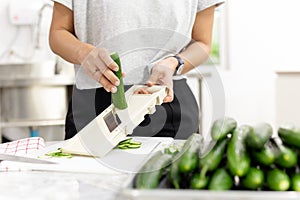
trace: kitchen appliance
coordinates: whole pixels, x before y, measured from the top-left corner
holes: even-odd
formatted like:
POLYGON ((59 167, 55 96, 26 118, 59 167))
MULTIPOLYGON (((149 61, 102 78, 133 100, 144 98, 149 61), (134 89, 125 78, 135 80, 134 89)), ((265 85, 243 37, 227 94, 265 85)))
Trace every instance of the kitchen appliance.
POLYGON ((128 135, 132 134, 133 129, 139 125, 143 121, 146 114, 153 114, 155 111, 155 105, 161 105, 167 94, 167 86, 158 86, 146 87, 150 94, 135 94, 134 91, 147 86, 139 85, 135 85, 125 92, 125 97, 129 108, 122 110, 118 109, 112 104, 86 126, 77 134, 72 138, 68 140, 62 148, 62 152, 67 153, 99 157, 103 157, 128 135))

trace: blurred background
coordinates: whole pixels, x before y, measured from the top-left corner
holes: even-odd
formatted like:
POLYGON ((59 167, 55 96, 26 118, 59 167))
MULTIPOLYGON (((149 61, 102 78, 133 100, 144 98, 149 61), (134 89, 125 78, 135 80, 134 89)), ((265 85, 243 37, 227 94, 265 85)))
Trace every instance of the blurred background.
MULTIPOLYGON (((227 0, 227 2, 216 10, 214 27, 213 44, 210 59, 204 64, 188 74, 191 87, 201 108, 201 114, 200 129, 204 134, 208 132, 212 121, 224 114, 235 118, 241 124, 253 124, 259 122, 269 122, 275 130, 280 124, 291 123, 300 126, 300 61, 299 57, 300 33, 300 28, 297 22, 300 17, 300 1, 296 0, 276 1, 266 0, 262 1, 256 0, 249 1, 243 0, 227 0), (214 95, 214 84, 222 82, 220 95, 214 95)), ((52 2, 48 0, 1 0, 0 5, 0 128, 0 134, 4 136, 3 141, 39 135, 47 140, 62 140, 64 136, 64 119, 68 102, 71 94, 74 81, 74 73, 72 65, 52 53, 48 44, 48 35, 52 11, 52 2)))
POLYGON ((48 36, 52 13, 53 2, 49 0, 2 0, 0 3, 0 74, 0 108, 1 112, 0 121, 0 131, 4 137, 2 141, 11 140, 32 136, 40 136, 48 140, 62 140, 64 132, 64 121, 68 100, 71 94, 74 77, 74 73, 72 65, 66 62, 52 53, 49 47, 48 40, 48 36))

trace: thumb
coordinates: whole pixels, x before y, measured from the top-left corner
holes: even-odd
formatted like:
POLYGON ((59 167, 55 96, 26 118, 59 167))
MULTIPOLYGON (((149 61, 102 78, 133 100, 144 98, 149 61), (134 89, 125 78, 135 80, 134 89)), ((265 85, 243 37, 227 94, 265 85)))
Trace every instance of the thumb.
POLYGON ((154 70, 154 73, 153 71, 149 78, 147 82, 146 83, 148 87, 149 85, 149 87, 154 85, 158 83, 158 77, 159 79, 158 72, 157 74, 154 70))
POLYGON ((155 84, 151 81, 149 79, 146 83, 147 86, 150 87, 154 85, 155 84))
POLYGON ((168 90, 170 91, 168 92, 166 97, 164 98, 163 102, 166 103, 172 102, 174 98, 174 95, 172 90, 168 90))

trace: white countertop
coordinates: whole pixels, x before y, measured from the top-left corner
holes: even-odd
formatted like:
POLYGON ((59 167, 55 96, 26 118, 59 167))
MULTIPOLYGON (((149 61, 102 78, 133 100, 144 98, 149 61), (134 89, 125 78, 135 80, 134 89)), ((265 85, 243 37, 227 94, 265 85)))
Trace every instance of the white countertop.
MULTIPOLYGON (((121 199, 118 195, 122 188, 126 187, 131 180, 135 173, 135 172, 112 173, 106 174, 94 172, 98 170, 82 170, 76 171, 77 167, 79 169, 81 168, 73 165, 80 165, 80 163, 72 162, 72 165, 67 166, 72 170, 68 171, 50 170, 45 171, 39 168, 33 168, 33 171, 9 172, 0 172, 0 199, 11 200, 20 200, 18 199, 27 200, 71 200, 83 199, 94 200, 102 200, 121 199)), ((56 146, 62 142, 57 142, 53 143, 47 143, 47 147, 43 151, 56 146)), ((93 162, 87 162, 85 165, 91 164, 93 162)), ((92 169, 98 166, 96 165, 91 167, 92 169)), ((75 159, 70 161, 76 161, 75 157, 71 159, 75 159)), ((154 138, 149 138, 152 140, 157 140, 154 138)))
POLYGON ((120 190, 124 182, 129 176, 128 174, 120 175, 109 175, 86 173, 77 173, 43 172, 8 172, 4 173, 0 173, 0 199, 19 200, 19 199, 26 200, 36 200, 34 199, 43 200, 71 200, 84 199, 95 200, 93 199, 104 200, 116 199, 117 192, 120 190))

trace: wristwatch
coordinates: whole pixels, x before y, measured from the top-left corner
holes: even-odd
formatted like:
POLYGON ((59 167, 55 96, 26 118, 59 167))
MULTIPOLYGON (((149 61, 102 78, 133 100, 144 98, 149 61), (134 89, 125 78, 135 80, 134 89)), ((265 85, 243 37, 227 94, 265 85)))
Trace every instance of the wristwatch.
POLYGON ((184 62, 179 56, 175 55, 173 57, 177 59, 178 63, 177 68, 176 66, 175 73, 176 75, 180 75, 184 66, 184 62))

